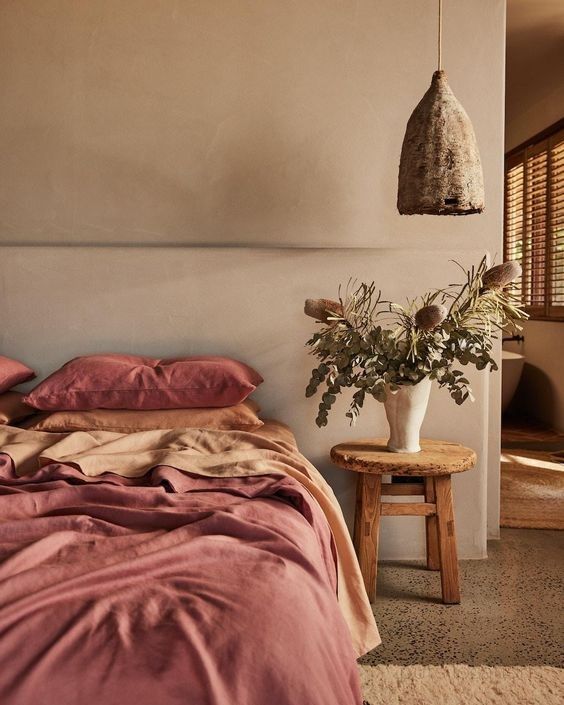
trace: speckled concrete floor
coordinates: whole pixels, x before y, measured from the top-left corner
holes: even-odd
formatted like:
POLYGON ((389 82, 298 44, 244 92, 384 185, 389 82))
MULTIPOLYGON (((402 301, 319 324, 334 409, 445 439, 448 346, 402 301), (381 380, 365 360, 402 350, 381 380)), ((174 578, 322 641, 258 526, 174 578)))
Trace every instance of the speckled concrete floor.
POLYGON ((539 665, 564 666, 564 596, 562 580, 564 575, 564 532, 543 530, 502 529, 502 540, 489 542, 489 559, 481 561, 464 561, 460 563, 462 601, 460 605, 443 605, 440 601, 440 575, 411 563, 379 563, 377 596, 373 607, 384 643, 359 661, 363 664, 456 664, 479 665, 539 665))

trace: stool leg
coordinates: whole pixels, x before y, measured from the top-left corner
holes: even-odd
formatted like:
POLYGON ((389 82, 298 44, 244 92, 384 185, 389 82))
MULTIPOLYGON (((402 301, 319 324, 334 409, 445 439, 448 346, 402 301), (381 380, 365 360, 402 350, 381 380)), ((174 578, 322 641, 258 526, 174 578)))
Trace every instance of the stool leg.
MULTIPOLYGON (((437 515, 426 516, 425 520, 426 526, 426 545, 427 569, 435 571, 440 569, 440 562, 438 536, 437 515)), ((425 477, 425 503, 436 503, 436 497, 433 477, 425 477)))
POLYGON ((444 604, 460 604, 460 598, 458 566, 451 484, 451 475, 443 475, 435 477, 435 484, 439 548, 442 594, 444 604))
POLYGON ((354 542, 368 598, 372 602, 375 596, 376 584, 379 530, 381 487, 381 476, 364 473, 358 473, 354 534, 354 542))

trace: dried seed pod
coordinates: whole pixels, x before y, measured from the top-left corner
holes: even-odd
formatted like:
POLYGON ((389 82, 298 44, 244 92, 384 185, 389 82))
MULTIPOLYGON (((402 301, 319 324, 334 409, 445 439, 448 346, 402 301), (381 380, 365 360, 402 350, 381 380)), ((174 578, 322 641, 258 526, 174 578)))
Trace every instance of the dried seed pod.
POLYGON ((434 304, 423 307, 416 312, 415 317, 415 322, 418 328, 425 331, 430 331, 440 324, 446 317, 448 312, 444 305, 434 304))
POLYGON ((334 316, 341 317, 343 314, 343 308, 341 303, 327 299, 308 299, 305 301, 304 312, 305 314, 319 321, 327 322, 329 317, 334 316))
POLYGON ((502 289, 520 276, 522 272, 522 269, 519 263, 515 261, 508 261, 499 265, 492 267, 485 272, 482 282, 485 289, 502 289))

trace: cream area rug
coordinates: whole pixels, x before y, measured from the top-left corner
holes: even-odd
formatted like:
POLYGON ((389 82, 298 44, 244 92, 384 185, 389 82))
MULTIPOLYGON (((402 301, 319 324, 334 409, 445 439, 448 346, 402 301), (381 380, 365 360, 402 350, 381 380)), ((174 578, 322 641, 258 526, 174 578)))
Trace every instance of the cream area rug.
POLYGON ((416 665, 410 666, 380 665, 376 666, 359 666, 362 686, 366 705, 561 705, 564 701, 564 669, 545 666, 476 666, 458 665, 430 666, 416 665))

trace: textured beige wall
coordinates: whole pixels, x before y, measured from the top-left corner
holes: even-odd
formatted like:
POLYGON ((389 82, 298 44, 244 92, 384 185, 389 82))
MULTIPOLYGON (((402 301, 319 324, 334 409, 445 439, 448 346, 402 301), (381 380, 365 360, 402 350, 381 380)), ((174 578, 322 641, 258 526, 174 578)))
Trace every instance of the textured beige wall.
MULTIPOLYGON (((525 90, 521 95, 521 104, 507 112, 506 133, 506 151, 509 151, 556 122, 564 116, 564 42, 563 40, 561 61, 560 65, 556 64, 548 73, 548 81, 553 82, 552 90, 540 96, 536 96, 533 102, 529 102, 529 97, 525 90)), ((546 75, 543 83, 547 82, 546 75)))
POLYGON ((506 151, 510 150, 560 119, 564 116, 564 2, 560 0, 509 0, 507 11, 507 63, 506 86, 506 151))
POLYGON ((406 247, 499 249, 503 35, 503 0, 448 0, 444 22, 444 62, 453 88, 473 120, 484 161, 488 211, 481 217, 458 220, 399 216, 395 208, 397 171, 406 119, 428 85, 436 62, 436 2, 432 0, 182 0, 4 0, 0 5, 0 155, 0 241, 144 242, 406 247))
MULTIPOLYGON (((438 271, 433 252, 368 249, 225 248, 115 247, 5 247, 0 249, 0 287, 3 297, 0 349, 3 354, 26 361, 42 378, 70 358, 86 352, 120 351, 158 356, 219 353, 248 361, 261 372, 266 380, 254 394, 265 418, 276 417, 292 426, 302 452, 323 472, 332 486, 351 526, 356 493, 355 475, 336 469, 329 461, 329 449, 337 442, 349 438, 383 437, 388 430, 383 405, 368 399, 358 424, 352 429, 345 415, 351 394, 340 397, 326 427, 320 430, 314 423, 319 397, 306 399, 304 390, 315 362, 303 345, 315 329, 313 321, 302 314, 303 302, 309 295, 334 296, 336 282, 346 282, 352 271, 360 280, 384 279, 389 271, 398 269, 386 285, 387 296, 399 301, 407 291, 445 285, 456 275, 454 264, 438 271), (26 297, 20 296, 22 271, 26 279, 26 297)), ((460 442, 475 449, 479 458, 476 468, 453 478, 460 555, 474 559, 485 556, 486 524, 485 492, 488 439, 481 426, 487 412, 489 376, 470 369, 469 376, 477 402, 456 407, 445 390, 433 389, 422 430, 423 436, 460 442)), ((382 524, 380 556, 387 558, 412 558, 424 555, 424 518, 389 517, 382 524)), ((469 267, 480 252, 464 252, 462 263, 469 267)), ((458 251, 445 253, 445 257, 460 257, 458 251)))
MULTIPOLYGON (((397 248, 398 256, 378 277, 382 290, 396 281, 395 269, 402 267, 402 248, 437 253, 426 274, 443 283, 447 254, 463 258, 466 250, 501 253, 503 130, 504 0, 450 0, 445 4, 443 61, 452 87, 472 118, 483 160, 486 192, 486 213, 466 218, 401 217, 395 207, 400 149, 407 118, 429 84, 436 59, 436 2, 432 0, 97 0, 4 0, 0 5, 0 243, 247 245, 397 248)), ((496 533, 499 485, 499 376, 489 377, 489 404, 473 420, 481 429, 482 453, 488 455, 487 472, 472 476, 476 516, 485 515, 487 483, 489 524, 496 533)), ((484 526, 463 537, 471 556, 485 555, 484 526)), ((405 295, 418 293, 417 281, 405 295)), ((88 253, 81 260, 88 275, 88 253)), ((440 429, 442 415, 432 420, 440 429)))

